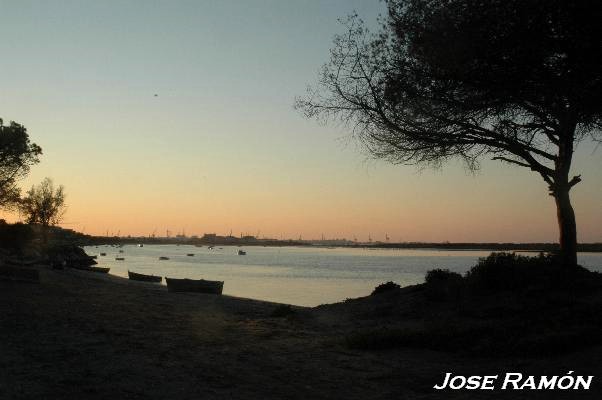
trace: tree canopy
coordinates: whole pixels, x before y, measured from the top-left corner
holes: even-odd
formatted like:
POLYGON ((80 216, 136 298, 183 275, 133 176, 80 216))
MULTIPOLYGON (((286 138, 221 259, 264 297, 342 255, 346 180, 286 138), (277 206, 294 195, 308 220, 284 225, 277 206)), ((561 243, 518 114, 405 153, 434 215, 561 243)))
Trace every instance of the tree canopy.
POLYGON ((12 121, 9 125, 4 125, 2 119, 0 119, 0 207, 5 208, 15 205, 18 201, 20 193, 19 189, 16 185, 17 181, 27 175, 31 166, 39 161, 38 157, 42 154, 41 148, 34 143, 31 143, 25 127, 12 121))
POLYGON ((599 62, 602 57, 602 7, 595 1, 535 0, 386 0, 388 12, 378 32, 370 33, 356 14, 346 20, 347 32, 335 38, 330 61, 323 67, 318 85, 310 89, 307 96, 297 100, 296 106, 308 115, 325 121, 338 119, 349 125, 354 135, 371 155, 394 163, 439 165, 452 158, 462 158, 472 170, 478 168, 480 158, 484 156, 536 171, 547 184, 557 203, 561 251, 567 264, 576 264, 576 224, 569 196, 570 189, 582 180, 580 176, 569 177, 574 145, 587 136, 599 141, 602 124, 602 69, 599 62))
POLYGON ((53 181, 49 178, 45 178, 39 185, 35 185, 27 192, 25 197, 20 201, 20 210, 24 215, 27 223, 32 224, 40 224, 46 227, 58 224, 62 219, 66 210, 64 186, 55 187, 53 181))

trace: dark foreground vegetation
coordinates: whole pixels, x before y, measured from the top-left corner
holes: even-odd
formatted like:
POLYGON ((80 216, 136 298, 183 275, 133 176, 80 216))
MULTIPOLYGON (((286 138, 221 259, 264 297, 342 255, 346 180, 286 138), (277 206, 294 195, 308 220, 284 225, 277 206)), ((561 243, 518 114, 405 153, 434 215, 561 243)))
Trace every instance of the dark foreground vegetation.
MULTIPOLYGON (((346 342, 349 347, 363 349, 382 349, 398 347, 417 347, 491 357, 522 355, 544 356, 562 353, 602 343, 602 274, 580 268, 566 268, 552 256, 541 254, 535 258, 506 253, 493 253, 488 257, 483 259, 464 275, 440 269, 428 271, 425 284, 405 288, 389 283, 379 286, 369 298, 361 300, 364 304, 355 304, 365 316, 374 320, 374 328, 359 330, 346 336, 346 342), (412 327, 408 326, 408 321, 413 321, 412 327)), ((359 300, 350 300, 351 305, 359 300)))

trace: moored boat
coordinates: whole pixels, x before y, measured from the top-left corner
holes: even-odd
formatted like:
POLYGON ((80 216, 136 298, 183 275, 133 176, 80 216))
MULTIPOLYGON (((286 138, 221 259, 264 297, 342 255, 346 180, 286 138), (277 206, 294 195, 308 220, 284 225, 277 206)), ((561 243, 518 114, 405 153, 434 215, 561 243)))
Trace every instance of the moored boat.
POLYGON ((120 261, 122 261, 126 259, 123 257, 116 257, 115 260, 120 261))
POLYGON ((164 256, 160 256, 159 259, 160 260, 169 260, 169 257, 164 256))
POLYGON ((142 274, 133 272, 128 270, 128 276, 130 280, 142 281, 149 282, 161 282, 163 277, 159 276, 142 274))
POLYGON ((188 253, 187 256, 189 257, 193 257, 194 255, 194 253, 188 253))
POLYGON ((100 256, 106 256, 106 253, 102 252, 101 251, 100 256))
POLYGON ((36 269, 24 268, 20 267, 4 266, 0 265, 0 280, 4 280, 20 282, 24 282, 39 283, 39 271, 36 269))
POLYGON ((184 279, 169 278, 165 278, 169 292, 193 292, 215 294, 222 295, 224 281, 217 281, 184 279))
POLYGON ((109 267, 95 267, 91 266, 87 267, 81 266, 79 267, 72 267, 75 269, 86 271, 101 273, 108 273, 110 269, 109 267))
POLYGON ((246 251, 242 250, 238 250, 238 255, 246 255, 246 251))

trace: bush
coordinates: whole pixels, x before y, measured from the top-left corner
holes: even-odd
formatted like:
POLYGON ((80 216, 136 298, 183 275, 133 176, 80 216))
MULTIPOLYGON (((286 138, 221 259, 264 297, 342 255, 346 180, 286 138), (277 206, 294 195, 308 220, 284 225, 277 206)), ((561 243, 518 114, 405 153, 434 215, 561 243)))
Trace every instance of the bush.
POLYGON ((488 257, 480 259, 477 265, 471 268, 467 273, 465 279, 470 289, 477 292, 486 292, 522 289, 535 286, 546 287, 554 287, 563 282, 567 278, 566 274, 570 272, 567 268, 563 268, 554 256, 541 253, 536 257, 523 256, 512 253, 505 253, 492 253, 488 257))
POLYGON ((34 233, 31 227, 28 225, 20 223, 10 224, 2 223, 0 226, 0 247, 15 250, 22 250, 29 244, 30 244, 34 237, 34 233))
POLYGON ((400 289, 400 285, 397 284, 391 281, 378 285, 371 294, 372 295, 388 292, 400 289))
POLYGON ((276 318, 281 318, 290 316, 294 314, 295 314, 295 310, 289 305, 279 305, 271 312, 270 316, 276 318))
POLYGON ((458 298, 461 294, 464 284, 463 278, 460 274, 444 269, 434 269, 428 271, 425 278, 425 286, 426 290, 425 295, 432 300, 440 301, 458 298))

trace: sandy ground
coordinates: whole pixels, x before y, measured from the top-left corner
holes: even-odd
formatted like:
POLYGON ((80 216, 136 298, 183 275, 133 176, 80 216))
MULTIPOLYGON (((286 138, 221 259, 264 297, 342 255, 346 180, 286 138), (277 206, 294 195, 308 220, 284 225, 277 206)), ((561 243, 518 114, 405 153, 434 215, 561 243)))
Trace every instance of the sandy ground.
POLYGON ((600 347, 551 358, 522 358, 486 359, 415 349, 400 349, 392 351, 358 351, 347 348, 343 339, 346 332, 371 323, 340 312, 340 308, 298 309, 294 316, 275 318, 270 316, 277 304, 225 296, 167 293, 164 287, 83 271, 40 268, 41 283, 34 284, 0 281, 0 399, 330 399, 456 399, 526 398, 601 399, 602 351, 600 347), (492 375, 515 371, 537 375, 562 375, 572 370, 578 375, 596 375, 591 391, 504 391, 434 391, 431 386, 440 383, 444 373, 492 375))

